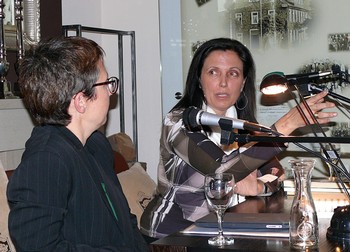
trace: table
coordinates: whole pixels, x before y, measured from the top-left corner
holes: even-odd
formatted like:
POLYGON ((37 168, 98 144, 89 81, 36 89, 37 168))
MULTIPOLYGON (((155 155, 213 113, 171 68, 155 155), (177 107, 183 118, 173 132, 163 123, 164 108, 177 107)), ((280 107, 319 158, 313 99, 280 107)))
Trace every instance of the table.
MULTIPOLYGON (((288 238, 242 237, 235 236, 235 244, 221 248, 214 247, 207 244, 208 236, 196 236, 183 234, 179 232, 153 242, 150 246, 152 252, 190 252, 223 251, 223 250, 234 251, 297 251, 290 248, 289 242, 288 238)), ((230 212, 248 212, 255 213, 270 212, 274 213, 287 212, 289 213, 292 201, 292 196, 288 196, 282 191, 268 197, 253 197, 249 198, 244 202, 237 205, 229 209, 230 212)), ((345 251, 350 251, 350 244, 347 244, 330 241, 326 238, 326 233, 330 223, 330 218, 319 218, 319 235, 320 239, 318 249, 307 251, 314 251, 325 252, 334 251, 338 252, 345 251)))

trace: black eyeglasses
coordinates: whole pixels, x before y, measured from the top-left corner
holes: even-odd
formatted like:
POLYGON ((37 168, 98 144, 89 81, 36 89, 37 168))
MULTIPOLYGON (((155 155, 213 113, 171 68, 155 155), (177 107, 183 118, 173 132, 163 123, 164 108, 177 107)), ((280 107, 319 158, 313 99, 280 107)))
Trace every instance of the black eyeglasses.
POLYGON ((92 87, 103 85, 109 85, 107 86, 110 93, 112 94, 116 93, 117 89, 118 91, 119 83, 119 79, 116 77, 109 77, 106 82, 102 82, 94 84, 92 87))

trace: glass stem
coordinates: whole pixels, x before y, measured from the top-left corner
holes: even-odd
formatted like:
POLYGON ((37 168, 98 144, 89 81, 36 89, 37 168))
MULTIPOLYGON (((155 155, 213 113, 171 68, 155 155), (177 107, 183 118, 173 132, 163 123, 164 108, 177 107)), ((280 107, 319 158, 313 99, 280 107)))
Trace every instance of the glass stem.
POLYGON ((222 221, 225 210, 220 209, 217 211, 218 227, 218 232, 219 236, 223 236, 223 232, 222 221))

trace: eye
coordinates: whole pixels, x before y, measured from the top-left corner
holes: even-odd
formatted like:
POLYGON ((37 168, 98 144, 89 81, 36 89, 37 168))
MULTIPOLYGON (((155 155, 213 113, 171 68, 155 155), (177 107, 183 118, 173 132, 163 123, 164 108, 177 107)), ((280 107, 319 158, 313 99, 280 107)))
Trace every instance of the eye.
POLYGON ((235 78, 239 76, 239 72, 234 70, 230 71, 227 73, 227 76, 231 78, 235 78))
POLYGON ((208 71, 208 75, 214 77, 218 77, 219 76, 219 72, 215 69, 209 69, 208 71))

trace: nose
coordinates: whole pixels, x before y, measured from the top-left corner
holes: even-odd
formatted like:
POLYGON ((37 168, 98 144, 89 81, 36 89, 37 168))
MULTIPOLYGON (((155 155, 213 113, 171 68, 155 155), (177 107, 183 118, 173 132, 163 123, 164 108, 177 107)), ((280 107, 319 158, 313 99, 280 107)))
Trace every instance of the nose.
POLYGON ((219 86, 222 87, 226 87, 227 85, 227 81, 226 76, 222 76, 220 80, 220 82, 219 86))

